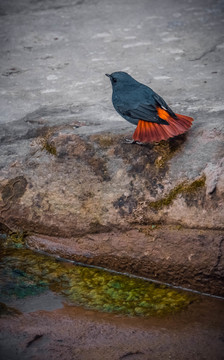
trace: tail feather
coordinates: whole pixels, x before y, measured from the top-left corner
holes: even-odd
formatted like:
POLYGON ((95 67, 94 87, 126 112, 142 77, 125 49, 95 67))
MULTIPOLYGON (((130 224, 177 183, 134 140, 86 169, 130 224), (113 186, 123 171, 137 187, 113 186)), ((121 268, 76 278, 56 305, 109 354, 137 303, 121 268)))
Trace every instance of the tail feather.
POLYGON ((176 118, 171 117, 164 109, 158 108, 157 109, 159 117, 167 121, 170 125, 166 125, 148 122, 147 121, 139 120, 137 127, 133 135, 133 140, 145 143, 152 142, 158 142, 162 140, 166 140, 175 136, 182 134, 188 130, 191 126, 194 119, 190 117, 183 115, 179 114, 175 114, 176 118))

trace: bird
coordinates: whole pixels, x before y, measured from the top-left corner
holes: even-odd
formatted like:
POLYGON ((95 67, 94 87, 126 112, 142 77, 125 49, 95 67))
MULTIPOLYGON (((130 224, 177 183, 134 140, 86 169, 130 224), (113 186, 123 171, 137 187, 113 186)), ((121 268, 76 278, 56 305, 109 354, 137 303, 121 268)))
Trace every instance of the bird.
POLYGON ((127 73, 122 71, 118 71, 111 74, 104 74, 111 79, 110 80, 112 85, 112 102, 115 109, 121 116, 129 122, 137 126, 134 132, 131 140, 127 140, 127 142, 141 144, 155 142, 159 142, 184 133, 190 128, 194 119, 191 117, 175 113, 173 111, 167 104, 163 98, 146 85, 139 82, 127 73))

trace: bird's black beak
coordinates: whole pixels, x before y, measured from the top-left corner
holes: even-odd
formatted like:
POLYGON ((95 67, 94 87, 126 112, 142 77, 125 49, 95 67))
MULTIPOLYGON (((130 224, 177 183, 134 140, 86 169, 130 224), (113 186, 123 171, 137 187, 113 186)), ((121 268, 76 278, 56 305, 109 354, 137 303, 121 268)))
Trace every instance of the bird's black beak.
POLYGON ((111 78, 111 75, 109 74, 105 74, 107 77, 111 78))

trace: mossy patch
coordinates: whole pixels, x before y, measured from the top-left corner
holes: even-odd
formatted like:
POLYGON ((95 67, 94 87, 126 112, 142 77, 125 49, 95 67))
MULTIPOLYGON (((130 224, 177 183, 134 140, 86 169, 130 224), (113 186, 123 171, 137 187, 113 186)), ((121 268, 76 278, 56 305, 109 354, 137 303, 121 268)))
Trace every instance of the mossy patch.
POLYGON ((151 202, 147 205, 155 210, 159 210, 166 206, 169 206, 173 201, 180 194, 190 194, 195 193, 200 189, 205 186, 205 182, 206 180, 205 176, 202 176, 202 177, 196 180, 191 183, 183 182, 175 187, 175 188, 171 190, 167 196, 157 201, 151 202))
POLYGON ((52 143, 50 143, 49 139, 45 138, 43 141, 42 146, 42 150, 45 150, 52 155, 57 156, 57 151, 55 145, 52 143))
POLYGON ((159 316, 178 312, 185 308, 193 301, 198 299, 196 295, 172 289, 164 285, 160 285, 140 279, 130 277, 98 269, 79 266, 58 260, 39 253, 35 253, 25 247, 20 248, 14 247, 12 239, 8 243, 0 240, 0 277, 3 283, 0 301, 4 302, 6 297, 17 297, 34 296, 47 289, 57 292, 65 296, 76 305, 105 312, 113 312, 126 315, 137 316, 159 316))
POLYGON ((105 133, 105 134, 94 135, 90 138, 94 141, 98 144, 99 144, 101 148, 105 149, 110 147, 116 143, 117 143, 118 139, 117 138, 114 134, 109 134, 105 133))
POLYGON ((23 232, 9 232, 8 236, 6 237, 5 246, 13 248, 23 248, 25 245, 25 238, 26 234, 23 232))
POLYGON ((157 154, 158 152, 158 157, 156 158, 155 163, 156 168, 162 168, 166 165, 167 161, 171 159, 181 148, 183 143, 185 142, 186 136, 185 134, 184 134, 177 137, 170 139, 167 141, 162 141, 154 146, 154 150, 157 154))
POLYGON ((50 129, 48 128, 45 132, 44 136, 40 137, 37 141, 38 145, 41 146, 41 150, 44 151, 44 150, 48 152, 50 154, 54 156, 57 156, 57 150, 53 140, 51 138, 54 133, 57 129, 54 127, 50 129))

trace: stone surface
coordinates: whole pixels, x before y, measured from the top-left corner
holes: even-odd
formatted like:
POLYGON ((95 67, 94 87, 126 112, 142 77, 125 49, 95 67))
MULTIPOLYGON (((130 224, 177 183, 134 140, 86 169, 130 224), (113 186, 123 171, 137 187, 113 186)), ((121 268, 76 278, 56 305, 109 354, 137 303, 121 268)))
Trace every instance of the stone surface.
POLYGON ((83 237, 75 238, 59 238, 35 236, 28 237, 27 242, 28 246, 35 250, 42 251, 67 259, 91 265, 100 266, 114 270, 157 280, 174 285, 224 297, 223 283, 224 271, 224 264, 222 255, 224 248, 224 237, 221 231, 186 229, 178 229, 174 227, 159 227, 153 228, 144 226, 134 230, 127 231, 124 233, 118 232, 114 232, 95 234, 89 234, 83 237))
POLYGON ((223 305, 221 301, 208 299, 202 303, 191 305, 189 310, 177 315, 166 318, 128 318, 95 312, 66 305, 61 309, 51 311, 36 311, 17 316, 3 316, 0 320, 0 356, 6 360, 29 360, 33 358, 46 360, 50 359, 81 360, 166 360, 170 358, 174 360, 189 360, 223 360, 223 340, 223 305))
MULTIPOLYGON (((129 231, 139 225, 172 224, 197 230, 189 232, 192 242, 200 229, 209 229, 206 238, 210 241, 209 231, 224 230, 224 185, 223 81, 223 1, 199 0, 195 3, 188 1, 127 1, 34 1, 24 0, 20 2, 1 1, 1 72, 0 189, 0 222, 12 230, 64 238, 75 238, 88 234, 114 231, 129 231), (120 118, 111 105, 111 86, 104 74, 118 70, 127 71, 137 79, 149 85, 167 101, 174 111, 195 117, 194 125, 187 134, 157 145, 137 146, 124 144, 123 138, 131 136, 135 128, 120 118)), ((216 254, 216 259, 203 271, 204 283, 208 272, 218 263, 220 270, 223 258, 222 246, 218 252, 216 244, 220 244, 220 235, 212 242, 211 255, 216 254)), ((219 286, 222 273, 219 269, 215 278, 208 276, 219 286)), ((168 233, 169 243, 174 254, 176 243, 168 233)), ((125 244, 125 236, 121 239, 119 252, 125 244)))
MULTIPOLYGON (((209 165, 193 179, 189 179, 185 176, 174 179, 178 173, 172 169, 172 164, 185 150, 186 135, 158 145, 138 146, 128 145, 123 141, 124 135, 112 134, 108 132, 88 135, 76 134, 71 123, 66 125, 59 125, 52 128, 42 127, 36 129, 34 127, 24 133, 19 128, 15 136, 21 136, 16 148, 14 140, 2 140, 3 162, 1 188, 2 205, 1 210, 2 222, 8 225, 11 229, 21 228, 25 231, 33 231, 50 235, 69 236, 104 230, 108 231, 117 228, 127 229, 134 224, 178 224, 193 228, 223 229, 223 195, 221 181, 222 167, 217 165, 217 170, 209 171, 209 165)), ((32 121, 30 116, 25 122, 32 121)))

